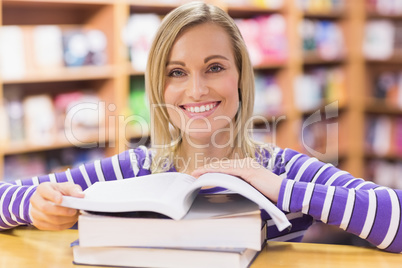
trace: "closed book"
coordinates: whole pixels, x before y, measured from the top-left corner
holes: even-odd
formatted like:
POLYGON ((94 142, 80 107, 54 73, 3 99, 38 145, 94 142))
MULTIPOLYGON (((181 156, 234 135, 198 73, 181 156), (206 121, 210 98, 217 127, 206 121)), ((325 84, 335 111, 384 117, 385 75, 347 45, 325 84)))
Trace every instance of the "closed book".
MULTIPOLYGON (((195 268, 199 267, 218 268, 226 268, 248 267, 256 257, 260 251, 252 249, 246 248, 210 247, 188 247, 184 248, 176 247, 113 247, 109 246, 105 247, 85 247, 81 245, 80 240, 76 240, 71 245, 73 249, 73 259, 75 264, 112 266, 127 267, 190 267, 195 268)), ((266 224, 262 223, 260 227, 260 239, 262 247, 266 242, 266 224)))
POLYGON ((202 268, 206 267, 211 268, 233 268, 248 267, 259 251, 243 248, 161 248, 139 247, 83 247, 79 245, 78 241, 72 244, 73 248, 74 264, 99 265, 125 267, 173 267, 177 268, 182 267, 202 268))
POLYGON ((261 233, 261 220, 259 207, 247 198, 237 194, 198 194, 187 215, 181 220, 174 220, 160 214, 144 212, 123 213, 102 215, 97 215, 86 213, 80 215, 78 223, 80 245, 84 247, 189 247, 216 247, 249 248, 255 250, 260 250, 262 242, 261 233))

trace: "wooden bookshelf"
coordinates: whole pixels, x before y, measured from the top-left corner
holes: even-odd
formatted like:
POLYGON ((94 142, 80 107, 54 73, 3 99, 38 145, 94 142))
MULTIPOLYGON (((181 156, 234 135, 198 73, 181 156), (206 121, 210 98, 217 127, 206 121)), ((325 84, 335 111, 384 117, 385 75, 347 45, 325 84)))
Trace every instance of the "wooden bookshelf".
MULTIPOLYGON (((304 116, 315 111, 300 111, 295 105, 294 80, 308 68, 337 66, 344 70, 346 78, 346 101, 339 104, 339 115, 342 126, 342 137, 348 137, 339 141, 340 147, 338 155, 343 167, 354 175, 360 177, 364 175, 364 122, 366 112, 387 113, 399 113, 398 109, 384 108, 376 103, 368 105, 365 100, 366 70, 371 63, 379 63, 365 60, 362 51, 363 29, 367 18, 385 17, 374 13, 367 12, 364 0, 345 1, 344 10, 322 11, 301 11, 294 0, 284 0, 284 6, 278 9, 273 9, 250 6, 235 6, 219 1, 210 1, 222 7, 234 18, 249 18, 261 15, 280 14, 284 16, 287 25, 288 57, 284 62, 276 62, 255 66, 256 72, 268 72, 274 75, 283 91, 283 108, 281 114, 285 119, 280 122, 277 135, 278 146, 291 148, 305 152, 300 136, 304 116), (334 21, 342 27, 347 49, 344 57, 331 60, 323 59, 316 55, 303 55, 299 26, 304 18, 334 21)), ((0 17, 1 25, 33 26, 38 25, 80 25, 85 28, 97 28, 104 32, 108 41, 107 55, 109 60, 105 66, 89 66, 74 68, 62 68, 51 73, 30 70, 21 78, 0 78, 0 101, 3 101, 3 91, 12 85, 19 85, 29 90, 39 90, 38 87, 42 87, 44 93, 51 90, 51 86, 56 85, 60 90, 71 85, 92 86, 106 103, 115 105, 115 109, 108 112, 104 126, 114 134, 99 138, 88 133, 88 140, 106 144, 106 155, 112 155, 127 149, 127 141, 133 138, 141 138, 145 134, 119 123, 118 117, 126 114, 130 92, 130 77, 143 77, 145 73, 133 69, 129 61, 128 50, 121 39, 121 32, 131 13, 155 13, 163 16, 178 5, 166 4, 157 1, 121 0, 2 0, 0 3, 0 17)), ((0 146, 0 173, 3 173, 4 156, 25 153, 30 153, 73 146, 67 142, 63 141, 47 146, 28 146, 23 143, 15 145, 0 146)), ((386 62, 393 65, 402 63, 402 57, 397 56, 386 62)), ((391 16, 392 19, 400 20, 401 16, 391 16)), ((268 122, 272 122, 271 116, 267 116, 268 122)), ((318 109, 328 104, 324 102, 318 109)))
MULTIPOLYGON (((365 149, 364 154, 365 158, 363 160, 363 164, 369 164, 371 160, 379 160, 392 164, 400 163, 402 158, 398 150, 400 150, 396 135, 394 132, 397 126, 395 120, 401 118, 402 114, 402 107, 397 104, 397 97, 376 98, 375 94, 376 80, 381 73, 395 73, 402 72, 401 64, 402 62, 402 53, 396 49, 394 49, 393 54, 386 59, 378 60, 368 59, 364 59, 363 67, 365 76, 365 85, 364 112, 363 112, 366 122, 375 118, 391 119, 392 123, 390 137, 389 136, 390 146, 388 152, 376 152, 371 148, 365 149)), ((366 6, 364 12, 363 23, 375 20, 386 20, 391 22, 400 24, 402 20, 402 14, 388 14, 382 13, 377 10, 373 10, 366 6)), ((394 175, 400 180, 400 172, 394 175)), ((364 139, 370 133, 365 133, 364 139)), ((398 183, 399 187, 402 185, 398 183)), ((382 137, 385 139, 388 137, 382 137)))

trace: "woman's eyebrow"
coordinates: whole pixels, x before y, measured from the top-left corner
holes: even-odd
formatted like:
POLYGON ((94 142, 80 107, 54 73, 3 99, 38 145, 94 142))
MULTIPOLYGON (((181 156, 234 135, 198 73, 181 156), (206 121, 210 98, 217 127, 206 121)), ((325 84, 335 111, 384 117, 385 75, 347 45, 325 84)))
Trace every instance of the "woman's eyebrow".
MULTIPOLYGON (((211 60, 213 59, 220 58, 218 59, 230 60, 224 56, 220 55, 212 55, 210 56, 209 56, 204 59, 204 63, 206 63, 211 60)), ((184 62, 180 61, 170 61, 168 62, 167 62, 166 66, 171 65, 180 65, 184 67, 186 66, 184 62)))
POLYGON ((185 63, 180 61, 170 61, 168 62, 167 62, 166 66, 171 65, 180 65, 184 67, 185 67, 185 63))
POLYGON ((223 59, 226 60, 230 60, 224 56, 220 55, 212 55, 210 56, 209 56, 204 59, 204 63, 206 63, 211 60, 217 58, 223 59))

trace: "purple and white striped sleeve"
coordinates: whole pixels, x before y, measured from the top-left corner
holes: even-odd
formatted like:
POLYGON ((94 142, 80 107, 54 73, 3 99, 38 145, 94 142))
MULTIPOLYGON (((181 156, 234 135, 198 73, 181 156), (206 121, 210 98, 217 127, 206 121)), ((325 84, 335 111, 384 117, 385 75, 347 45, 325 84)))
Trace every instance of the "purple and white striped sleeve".
POLYGON ((348 173, 340 170, 330 164, 325 164, 315 159, 288 149, 278 152, 274 172, 283 178, 278 203, 278 207, 285 211, 292 212, 301 212, 325 223, 337 226, 364 239, 384 250, 391 252, 402 253, 401 211, 402 191, 380 186, 368 181, 354 177, 348 173))
POLYGON ((30 199, 39 184, 45 182, 54 182, 59 183, 66 182, 70 182, 81 185, 83 191, 97 181, 124 179, 151 173, 149 169, 150 156, 148 150, 144 147, 138 148, 129 150, 109 158, 98 160, 88 164, 84 164, 76 168, 63 172, 41 176, 37 176, 29 179, 22 180, 18 180, 12 183, 0 182, 0 230, 9 229, 21 225, 31 224, 32 222, 29 211, 30 209, 30 199))

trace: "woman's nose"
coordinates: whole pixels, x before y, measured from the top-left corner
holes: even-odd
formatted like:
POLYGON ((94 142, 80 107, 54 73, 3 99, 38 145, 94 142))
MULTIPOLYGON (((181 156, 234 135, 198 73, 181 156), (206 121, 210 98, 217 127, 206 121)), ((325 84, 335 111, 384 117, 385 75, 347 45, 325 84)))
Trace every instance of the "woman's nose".
POLYGON ((205 79, 200 75, 193 75, 189 80, 189 82, 187 86, 186 95, 191 98, 195 100, 199 100, 205 95, 209 92, 205 79))

